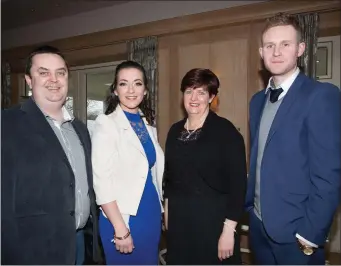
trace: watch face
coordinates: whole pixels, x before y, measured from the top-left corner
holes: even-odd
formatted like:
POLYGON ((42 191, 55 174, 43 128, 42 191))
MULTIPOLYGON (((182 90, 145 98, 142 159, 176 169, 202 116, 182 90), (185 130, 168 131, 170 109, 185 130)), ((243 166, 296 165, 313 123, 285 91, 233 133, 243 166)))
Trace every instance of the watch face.
POLYGON ((304 254, 309 256, 313 254, 313 248, 309 247, 304 247, 304 251, 303 249, 304 254))

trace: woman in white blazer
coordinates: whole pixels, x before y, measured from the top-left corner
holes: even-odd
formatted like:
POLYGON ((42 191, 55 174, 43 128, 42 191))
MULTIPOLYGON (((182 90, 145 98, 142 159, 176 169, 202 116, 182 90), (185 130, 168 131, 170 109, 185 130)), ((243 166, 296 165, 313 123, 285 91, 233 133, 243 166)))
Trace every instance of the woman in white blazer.
POLYGON ((111 94, 108 99, 108 107, 105 114, 99 115, 96 120, 92 137, 92 159, 94 178, 94 187, 97 203, 101 208, 99 221, 100 233, 107 264, 125 265, 130 264, 140 265, 144 264, 153 265, 158 264, 158 246, 161 232, 162 194, 162 180, 164 164, 164 154, 157 140, 156 128, 152 126, 154 122, 154 113, 149 106, 148 95, 147 78, 144 68, 138 63, 131 61, 126 61, 117 66, 114 81, 111 87, 111 94))

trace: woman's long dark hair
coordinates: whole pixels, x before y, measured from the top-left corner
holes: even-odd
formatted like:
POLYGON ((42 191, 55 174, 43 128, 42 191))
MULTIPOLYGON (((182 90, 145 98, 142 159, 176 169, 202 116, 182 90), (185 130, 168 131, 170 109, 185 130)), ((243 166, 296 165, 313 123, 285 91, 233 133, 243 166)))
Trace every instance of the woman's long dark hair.
POLYGON ((110 87, 110 94, 106 100, 107 108, 105 112, 106 116, 107 115, 115 111, 116 108, 119 103, 119 98, 114 93, 117 87, 118 79, 119 72, 123 69, 127 69, 132 68, 140 70, 143 76, 143 80, 145 88, 147 92, 139 106, 139 107, 143 113, 143 114, 147 121, 150 125, 154 125, 155 115, 154 109, 153 111, 149 100, 149 96, 148 81, 145 69, 144 70, 143 66, 138 63, 137 62, 128 60, 121 63, 116 67, 114 81, 110 87))

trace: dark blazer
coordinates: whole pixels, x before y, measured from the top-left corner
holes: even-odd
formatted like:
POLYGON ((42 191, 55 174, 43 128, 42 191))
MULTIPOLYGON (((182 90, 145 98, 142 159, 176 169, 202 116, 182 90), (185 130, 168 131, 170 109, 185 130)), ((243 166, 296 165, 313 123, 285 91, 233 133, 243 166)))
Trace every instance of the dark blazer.
MULTIPOLYGON (((204 180, 207 185, 219 193, 226 194, 226 208, 225 217, 238 222, 242 215, 245 197, 247 178, 247 174, 245 150, 245 144, 242 136, 230 121, 210 111, 203 125, 200 133, 200 137, 196 141, 195 149, 188 156, 192 157, 192 165, 185 166, 193 170, 193 175, 197 175, 204 180)), ((168 178, 174 175, 168 171, 176 171, 175 167, 183 167, 175 163, 171 168, 167 163, 167 158, 172 157, 182 150, 177 151, 177 139, 180 133, 184 128, 186 118, 172 125, 167 136, 165 158, 166 156, 165 175, 165 198, 170 197, 173 192, 173 185, 179 181, 168 178)))
MULTIPOLYGON (((340 149, 340 90, 332 84, 318 82, 300 73, 285 96, 277 112, 269 132, 265 147, 262 161, 260 182, 262 219, 265 229, 270 237, 278 243, 287 243, 296 241, 295 234, 297 233, 309 241, 318 245, 324 245, 332 220, 340 199, 340 166, 341 162, 340 149)), ((264 89, 253 96, 250 105, 250 130, 251 146, 250 169, 246 202, 246 208, 252 211, 254 203, 255 179, 260 120, 266 98, 264 89)))
MULTIPOLYGON (((76 237, 75 222, 75 178, 67 157, 56 135, 43 114, 31 98, 19 106, 3 111, 1 119, 1 207, 1 264, 75 264, 76 237)), ((85 154, 90 198, 91 202, 91 214, 88 224, 92 228, 86 228, 86 239, 87 245, 86 250, 93 254, 88 254, 88 261, 90 256, 96 262, 100 262, 100 257, 98 238, 98 221, 92 179, 91 148, 90 136, 85 125, 75 118, 72 123, 84 149, 85 154), (89 238, 89 231, 93 237, 89 238)))

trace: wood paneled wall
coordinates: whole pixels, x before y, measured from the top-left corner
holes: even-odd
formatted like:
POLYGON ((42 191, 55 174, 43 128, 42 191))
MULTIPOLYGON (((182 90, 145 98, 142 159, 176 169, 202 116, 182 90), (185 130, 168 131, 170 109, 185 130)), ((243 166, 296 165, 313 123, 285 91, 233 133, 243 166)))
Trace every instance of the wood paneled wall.
MULTIPOLYGON (((229 119, 240 131, 244 138, 248 157, 249 157, 248 104, 255 93, 264 87, 267 81, 262 65, 258 50, 260 43, 260 37, 264 24, 264 20, 256 20, 243 23, 229 25, 159 37, 159 104, 158 108, 159 120, 159 139, 162 146, 164 145, 169 127, 175 122, 183 118, 182 103, 182 96, 180 89, 181 80, 185 73, 192 68, 199 67, 209 68, 217 74, 221 82, 218 98, 218 114, 229 119)), ((339 10, 321 13, 320 20, 320 33, 333 35, 336 29, 340 30, 341 14, 339 10)))
MULTIPOLYGON (((294 1, 290 2, 274 0, 245 6, 236 7, 147 23, 59 40, 47 43, 59 48, 65 55, 71 66, 100 63, 127 59, 126 41, 141 37, 153 35, 159 37, 159 84, 158 107, 158 124, 160 144, 164 146, 166 135, 171 124, 182 118, 180 83, 182 77, 190 69, 196 67, 205 67, 210 68, 217 73, 221 81, 217 113, 231 120, 240 130, 244 137, 248 149, 248 104, 253 94, 264 86, 260 75, 261 63, 258 52, 259 39, 264 19, 278 12, 298 13, 313 12, 320 12, 320 36, 336 34, 340 29, 340 0, 325 1, 294 1)), ((14 74, 23 72, 25 56, 37 45, 33 45, 2 51, 2 57, 10 62, 14 74)), ((12 104, 17 103, 19 95, 15 81, 12 82, 13 87, 12 104)))
POLYGON ((159 62, 160 66, 159 73, 159 97, 160 101, 168 98, 168 104, 160 104, 158 110, 162 123, 159 129, 159 141, 164 144, 169 127, 173 123, 179 120, 183 117, 182 96, 180 89, 181 80, 187 71, 193 68, 209 68, 219 77, 221 84, 218 96, 218 105, 216 110, 218 114, 227 118, 232 121, 245 137, 247 133, 247 115, 248 103, 247 94, 249 71, 249 41, 250 25, 241 25, 236 26, 179 34, 159 38, 159 62))

